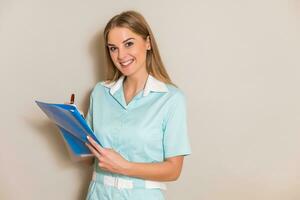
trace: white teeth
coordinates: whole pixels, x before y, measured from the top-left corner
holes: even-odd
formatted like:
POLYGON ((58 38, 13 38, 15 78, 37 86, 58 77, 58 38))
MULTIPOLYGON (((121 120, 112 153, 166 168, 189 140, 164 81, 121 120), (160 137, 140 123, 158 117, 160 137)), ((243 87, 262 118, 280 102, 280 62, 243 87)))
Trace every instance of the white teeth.
POLYGON ((132 59, 124 62, 120 62, 120 63, 122 66, 126 66, 132 63, 134 61, 132 59))

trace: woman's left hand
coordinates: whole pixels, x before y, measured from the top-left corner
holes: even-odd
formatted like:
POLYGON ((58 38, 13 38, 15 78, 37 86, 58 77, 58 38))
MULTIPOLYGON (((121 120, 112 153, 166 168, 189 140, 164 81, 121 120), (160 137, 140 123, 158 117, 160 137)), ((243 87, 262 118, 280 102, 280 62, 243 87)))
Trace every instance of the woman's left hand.
POLYGON ((130 162, 125 159, 117 152, 112 149, 106 148, 101 147, 98 143, 96 143, 94 139, 90 137, 87 137, 90 144, 86 143, 87 146, 90 150, 95 156, 98 160, 99 161, 98 165, 102 170, 120 174, 126 175, 126 171, 130 168, 130 162))

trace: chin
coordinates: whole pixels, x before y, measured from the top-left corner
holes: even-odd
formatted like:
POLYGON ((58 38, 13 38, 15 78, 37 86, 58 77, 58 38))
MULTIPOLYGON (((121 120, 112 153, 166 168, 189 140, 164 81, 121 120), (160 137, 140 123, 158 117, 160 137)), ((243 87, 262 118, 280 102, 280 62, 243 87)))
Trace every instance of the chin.
POLYGON ((128 69, 126 70, 120 70, 121 72, 124 76, 128 76, 132 75, 137 71, 132 69, 128 69))
POLYGON ((137 67, 139 66, 133 65, 131 66, 130 66, 126 69, 120 68, 122 67, 118 68, 121 73, 125 76, 130 76, 135 74, 138 73, 139 70, 140 72, 141 68, 137 67))
POLYGON ((129 72, 120 72, 125 76, 130 76, 135 73, 129 72))

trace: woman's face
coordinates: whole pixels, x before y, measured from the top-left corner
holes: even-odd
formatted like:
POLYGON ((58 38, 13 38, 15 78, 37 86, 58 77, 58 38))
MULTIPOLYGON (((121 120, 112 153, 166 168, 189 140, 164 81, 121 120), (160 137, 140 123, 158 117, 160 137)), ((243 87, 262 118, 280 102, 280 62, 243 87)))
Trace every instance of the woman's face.
POLYGON ((148 37, 146 41, 139 35, 134 33, 130 29, 121 27, 115 27, 109 31, 108 38, 108 49, 110 53, 111 58, 114 64, 119 70, 123 75, 128 76, 135 74, 140 71, 146 72, 146 60, 147 50, 150 49, 150 43, 148 37))

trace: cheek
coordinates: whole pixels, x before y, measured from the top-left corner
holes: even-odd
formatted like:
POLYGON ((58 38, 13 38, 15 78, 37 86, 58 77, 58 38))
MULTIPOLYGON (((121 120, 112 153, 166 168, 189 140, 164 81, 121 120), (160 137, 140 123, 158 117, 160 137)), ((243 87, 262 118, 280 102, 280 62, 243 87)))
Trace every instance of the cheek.
POLYGON ((117 62, 117 57, 116 53, 110 53, 110 57, 114 64, 118 63, 117 62))
POLYGON ((146 58, 146 52, 140 52, 139 55, 140 62, 145 62, 146 58))
POLYGON ((142 48, 139 49, 134 49, 136 50, 132 51, 132 55, 134 55, 139 61, 140 62, 144 62, 142 61, 146 59, 146 50, 145 50, 142 48))

